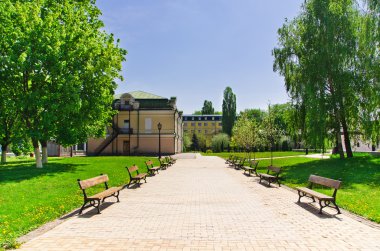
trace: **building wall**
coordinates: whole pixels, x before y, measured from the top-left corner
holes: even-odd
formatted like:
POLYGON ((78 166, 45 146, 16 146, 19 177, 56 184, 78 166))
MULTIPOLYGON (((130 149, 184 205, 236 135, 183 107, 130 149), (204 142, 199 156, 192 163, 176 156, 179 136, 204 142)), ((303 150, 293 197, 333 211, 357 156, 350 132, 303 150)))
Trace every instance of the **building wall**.
POLYGON ((202 135, 206 137, 206 139, 211 140, 213 136, 219 133, 222 133, 222 125, 221 116, 219 115, 187 115, 185 116, 184 117, 183 128, 184 132, 190 135, 194 134, 194 133, 202 135))
MULTIPOLYGON (((158 122, 163 126, 160 132, 161 136, 161 154, 172 154, 182 152, 182 119, 177 110, 133 110, 131 111, 121 111, 113 117, 114 124, 118 127, 120 132, 118 136, 102 151, 101 155, 130 155, 153 154, 158 154, 159 140, 158 122), (129 123, 129 130, 128 127, 128 121, 129 123)), ((100 139, 89 139, 88 144, 88 154, 95 154, 99 146, 108 137, 100 139)), ((112 128, 107 128, 110 136, 112 133, 112 128)))

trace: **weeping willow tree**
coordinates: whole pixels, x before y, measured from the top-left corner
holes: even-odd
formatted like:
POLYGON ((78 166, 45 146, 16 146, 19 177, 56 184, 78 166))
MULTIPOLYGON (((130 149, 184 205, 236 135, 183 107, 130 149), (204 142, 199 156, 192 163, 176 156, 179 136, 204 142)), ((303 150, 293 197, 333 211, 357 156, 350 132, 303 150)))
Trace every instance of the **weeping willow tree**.
POLYGON ((274 70, 284 76, 286 88, 293 102, 303 109, 306 141, 311 144, 322 146, 329 135, 333 135, 340 156, 344 159, 344 154, 341 139, 341 132, 344 136, 344 143, 348 157, 352 157, 350 138, 350 133, 360 127, 361 101, 364 94, 359 90, 371 90, 371 84, 360 78, 361 65, 358 61, 358 41, 361 16, 353 0, 307 0, 302 6, 301 13, 294 19, 285 23, 279 30, 278 47, 272 51, 275 58, 274 70))

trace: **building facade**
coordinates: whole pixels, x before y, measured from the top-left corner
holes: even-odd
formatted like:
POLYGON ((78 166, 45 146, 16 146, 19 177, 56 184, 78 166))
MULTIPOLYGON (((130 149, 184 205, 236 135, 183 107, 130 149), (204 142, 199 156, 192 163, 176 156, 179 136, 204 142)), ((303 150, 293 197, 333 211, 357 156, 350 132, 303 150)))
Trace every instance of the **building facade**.
POLYGON ((97 139, 89 139, 87 147, 87 154, 90 155, 157 155, 160 149, 162 154, 173 154, 182 152, 183 146, 183 129, 182 112, 178 111, 176 104, 176 98, 172 97, 169 99, 152 94, 140 91, 135 91, 116 96, 112 107, 119 112, 112 118, 112 126, 107 129, 107 134, 105 138, 97 139), (161 130, 158 129, 158 124, 161 124, 161 130))
POLYGON ((184 115, 183 118, 184 123, 183 127, 184 129, 184 133, 186 133, 189 135, 193 135, 194 133, 199 135, 203 135, 207 140, 211 140, 213 136, 219 133, 222 133, 222 115, 184 115))

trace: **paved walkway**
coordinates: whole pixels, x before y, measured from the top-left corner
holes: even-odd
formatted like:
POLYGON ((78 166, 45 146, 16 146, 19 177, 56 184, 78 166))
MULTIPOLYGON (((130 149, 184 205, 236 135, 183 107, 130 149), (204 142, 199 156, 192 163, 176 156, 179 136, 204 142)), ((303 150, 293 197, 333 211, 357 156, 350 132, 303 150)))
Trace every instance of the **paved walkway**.
POLYGON ((295 203, 298 197, 295 193, 285 188, 279 188, 275 186, 271 188, 258 184, 257 178, 244 176, 242 172, 226 167, 222 159, 215 157, 199 157, 195 159, 179 159, 175 165, 148 180, 139 188, 122 190, 121 202, 116 204, 107 204, 99 216, 90 209, 82 216, 75 216, 42 235, 24 244, 21 250, 380 250, 380 230, 361 223, 345 215, 334 215, 335 211, 327 211, 333 214, 321 216, 317 214, 317 210, 310 206, 301 206, 295 203))

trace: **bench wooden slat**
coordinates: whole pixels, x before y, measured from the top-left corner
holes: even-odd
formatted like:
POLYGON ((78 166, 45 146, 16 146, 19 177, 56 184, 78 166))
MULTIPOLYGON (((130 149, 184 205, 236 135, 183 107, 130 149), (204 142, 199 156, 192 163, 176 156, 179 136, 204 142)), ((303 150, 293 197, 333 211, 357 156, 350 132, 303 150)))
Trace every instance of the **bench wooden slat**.
POLYGON ((79 182, 81 189, 86 189, 93 186, 109 181, 108 175, 102 175, 97 177, 96 177, 85 180, 83 180, 79 181, 79 182))
POLYGON ((316 184, 319 184, 324 186, 333 188, 338 189, 339 189, 341 185, 341 181, 337 180, 335 180, 319 176, 315 175, 310 175, 309 180, 309 182, 316 184))
POLYGON ((308 194, 309 195, 310 195, 318 199, 323 200, 333 200, 335 199, 331 196, 326 195, 305 187, 296 187, 297 190, 308 194))
POLYGON ((108 197, 113 194, 121 190, 123 188, 121 187, 112 187, 108 189, 97 194, 93 195, 87 198, 90 199, 102 199, 106 197, 108 197))
POLYGON ((138 167, 136 165, 132 165, 134 166, 128 167, 129 172, 134 172, 138 170, 138 167))

